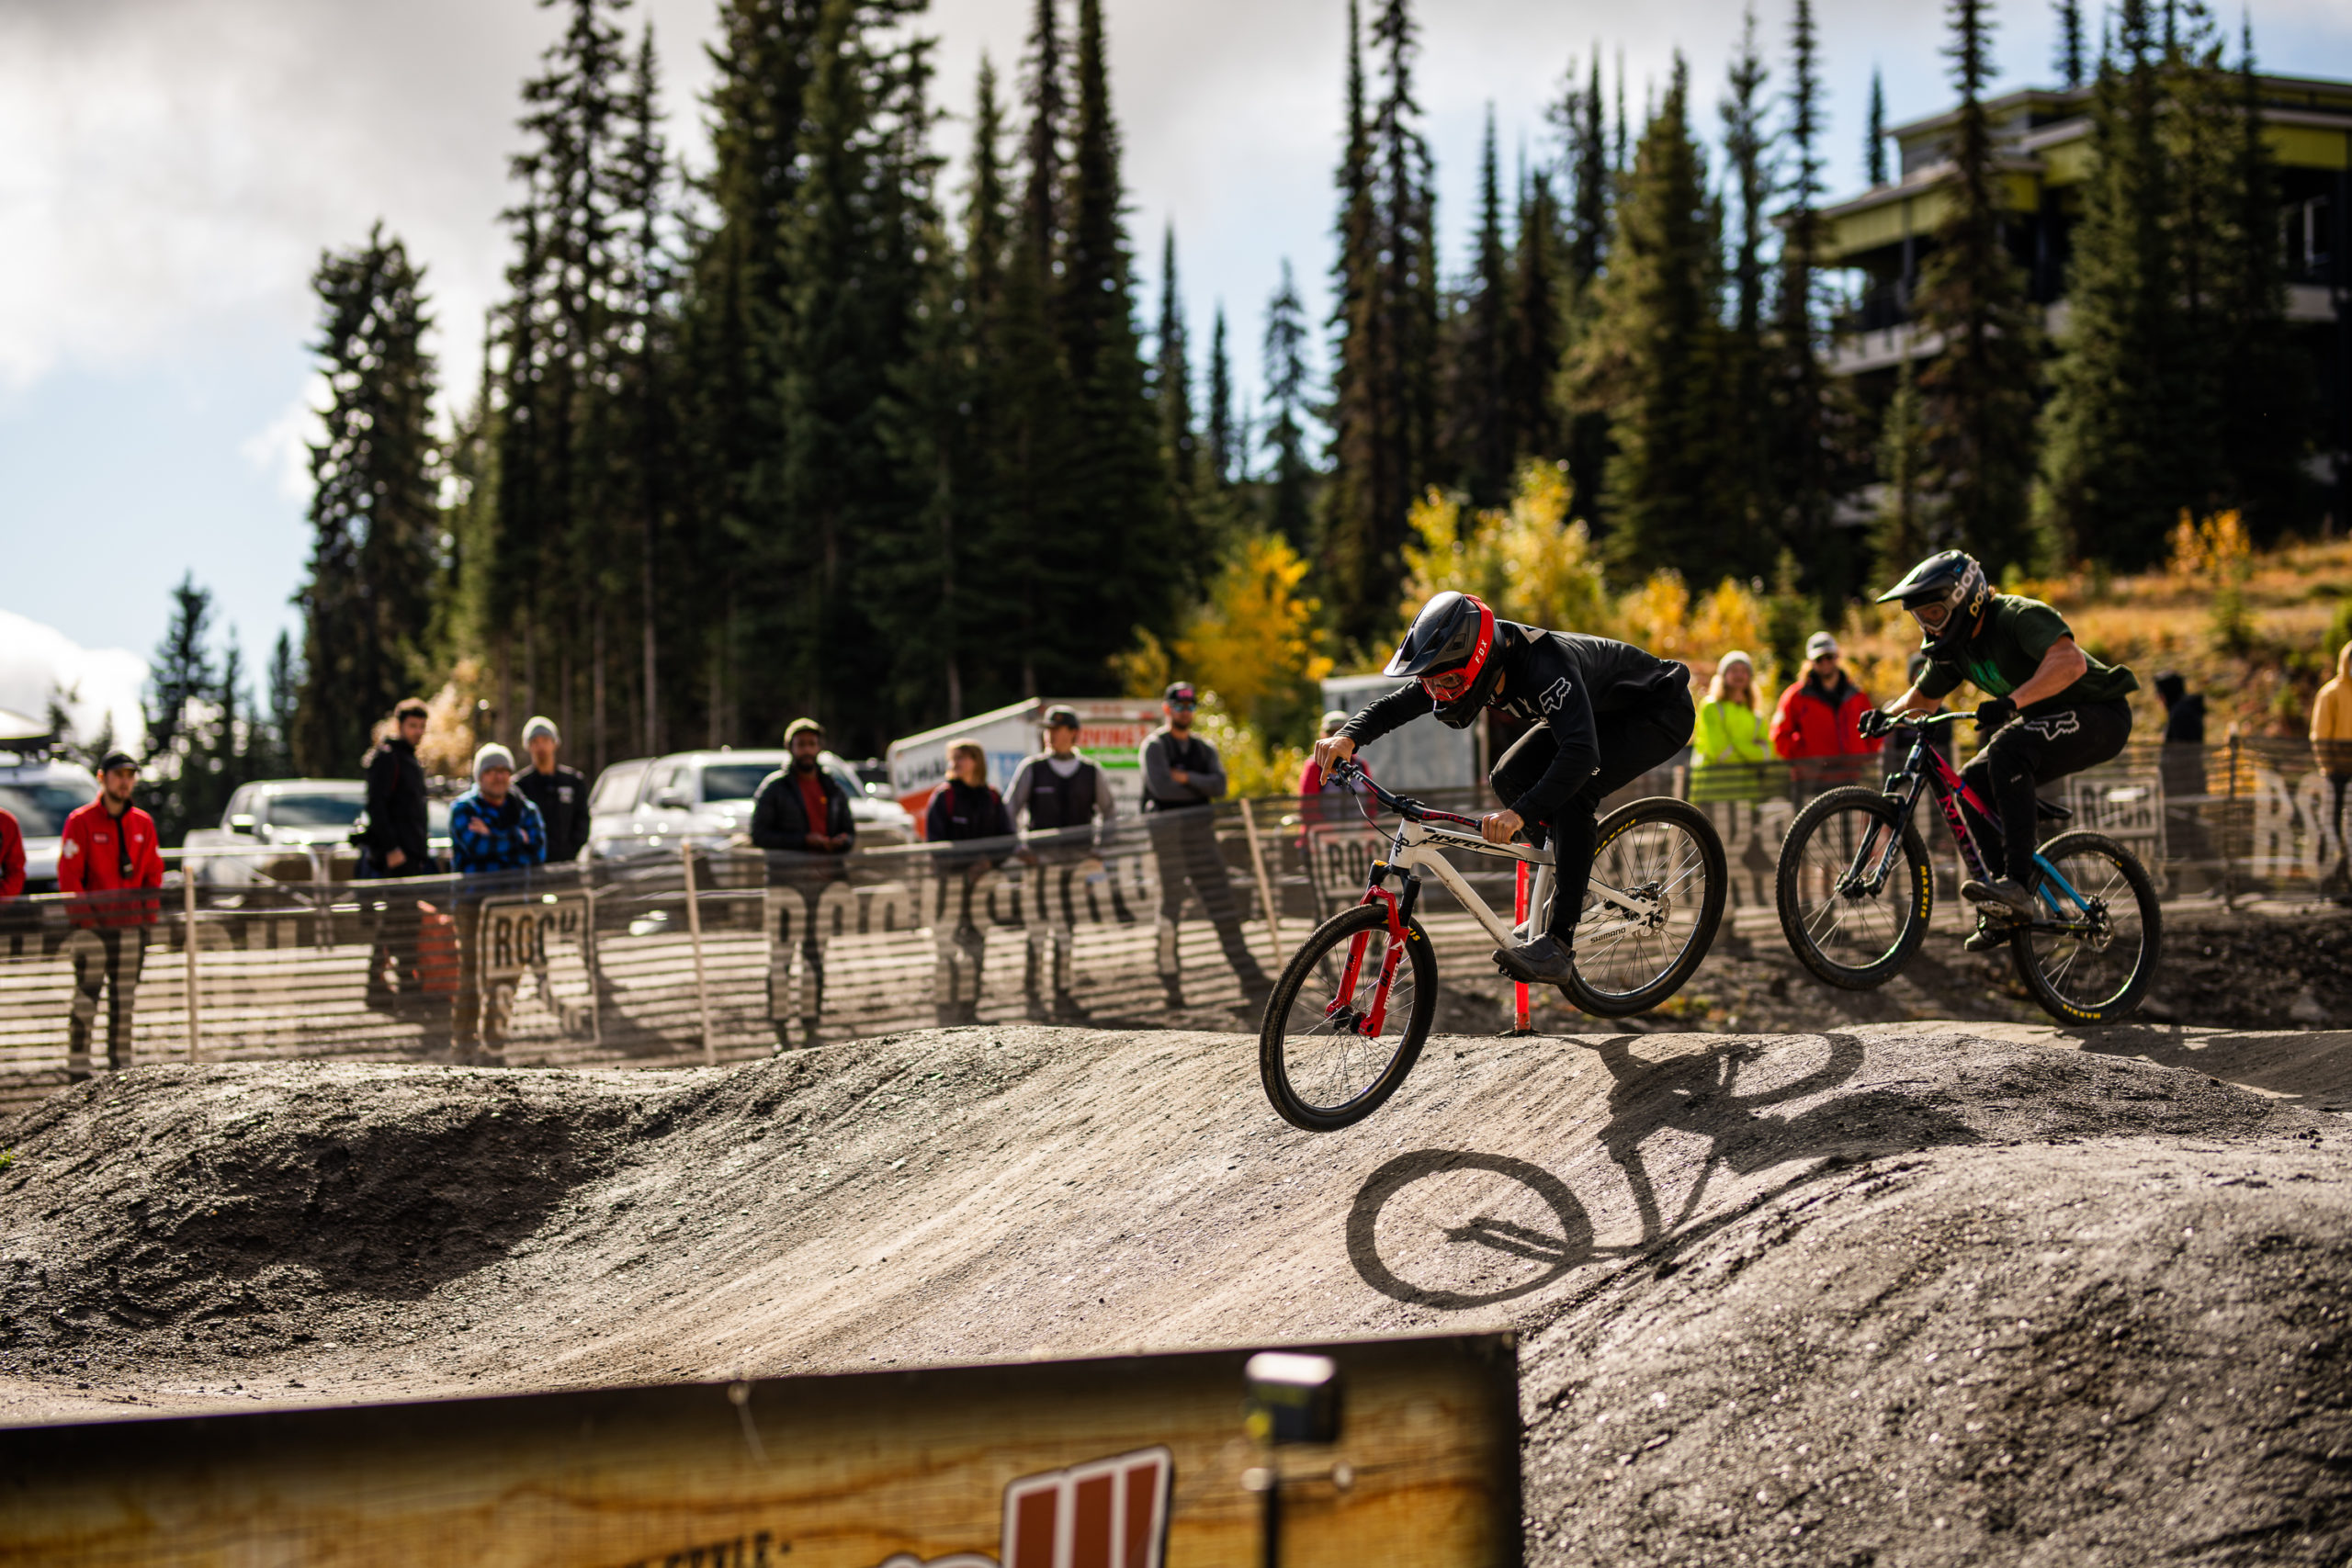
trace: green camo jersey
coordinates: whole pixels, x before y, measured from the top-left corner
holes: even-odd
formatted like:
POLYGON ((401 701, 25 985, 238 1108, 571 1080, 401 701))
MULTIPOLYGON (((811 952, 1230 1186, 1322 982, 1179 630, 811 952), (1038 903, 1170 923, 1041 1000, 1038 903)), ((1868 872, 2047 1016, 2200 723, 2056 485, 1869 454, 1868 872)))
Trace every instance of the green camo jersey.
MULTIPOLYGON (((2000 594, 1992 598, 1977 633, 1957 655, 1932 655, 1917 685, 1926 697, 1943 698, 1965 682, 1996 697, 2007 696, 2032 677, 2055 641, 2073 633, 2061 614, 2045 603, 2018 595, 2000 594)), ((2073 684, 2021 711, 2030 714, 2049 712, 2083 703, 2120 699, 2139 687, 2129 667, 2107 664, 2084 650, 2088 668, 2073 684)))

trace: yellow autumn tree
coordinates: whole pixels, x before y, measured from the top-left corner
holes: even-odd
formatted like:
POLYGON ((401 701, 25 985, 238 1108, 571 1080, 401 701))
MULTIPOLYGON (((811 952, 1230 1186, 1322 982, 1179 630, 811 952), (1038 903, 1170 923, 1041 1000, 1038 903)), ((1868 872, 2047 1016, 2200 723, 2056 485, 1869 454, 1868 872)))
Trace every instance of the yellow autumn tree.
POLYGON ((1222 713, 1269 739, 1308 728, 1320 703, 1317 682, 1334 668, 1318 622, 1320 603, 1301 591, 1309 568, 1285 539, 1261 534, 1243 539, 1211 584, 1207 601, 1192 612, 1165 652, 1148 636, 1121 664, 1130 690, 1157 691, 1150 682, 1182 677, 1214 696, 1222 713))
POLYGON ((1402 615, 1408 619, 1430 597, 1448 589, 1476 594, 1504 618, 1537 626, 1605 633, 1614 624, 1599 559, 1584 523, 1567 518, 1573 493, 1563 464, 1530 461, 1521 467, 1511 503, 1504 508, 1468 510, 1458 498, 1432 489, 1410 510, 1409 520, 1415 539, 1404 550, 1407 577, 1402 615))

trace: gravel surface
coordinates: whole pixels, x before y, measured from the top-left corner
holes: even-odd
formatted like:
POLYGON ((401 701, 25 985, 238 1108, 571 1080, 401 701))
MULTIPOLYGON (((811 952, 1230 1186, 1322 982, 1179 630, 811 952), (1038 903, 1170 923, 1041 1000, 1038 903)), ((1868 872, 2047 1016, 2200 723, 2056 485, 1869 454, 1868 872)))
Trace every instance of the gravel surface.
POLYGON ((1395 1102, 1356 1130, 1312 1138, 1274 1120, 1256 1082, 1254 1041, 1231 1035, 985 1027, 883 1036, 723 1070, 676 1074, 498 1071, 350 1064, 147 1068, 60 1093, 0 1131, 0 1418, 16 1421, 1298 1338, 1429 1327, 1521 1329, 1530 1560, 1541 1563, 2340 1562, 2352 1548, 2352 1381, 2344 1354, 2352 1256, 2352 1177, 2340 1155, 2352 1036, 1905 1023, 1753 1036, 1617 1032, 1566 1039, 1439 1038, 1395 1102))

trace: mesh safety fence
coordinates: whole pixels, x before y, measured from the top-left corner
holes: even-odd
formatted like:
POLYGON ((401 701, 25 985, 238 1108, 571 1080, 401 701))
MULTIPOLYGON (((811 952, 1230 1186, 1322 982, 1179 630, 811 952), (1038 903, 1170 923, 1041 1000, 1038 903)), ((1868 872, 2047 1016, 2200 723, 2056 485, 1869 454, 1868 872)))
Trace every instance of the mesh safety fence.
MULTIPOLYGON (((144 1062, 339 1056, 538 1065, 684 1066, 742 1058, 797 1043, 935 1024, 1055 1018, 1191 1021, 1241 1002, 1318 921, 1356 901, 1382 835, 1349 796, 1255 800, 1015 840, 884 847, 834 858, 650 839, 628 854, 501 875, 354 881, 347 852, 262 850, 175 852, 164 889, 141 895, 23 897, 0 905, 0 1100, 41 1094, 74 1072, 144 1062)), ((2241 742, 2216 748, 2143 747, 2043 791, 2075 814, 2051 831, 2089 827, 2123 841, 2147 863, 2171 903, 2286 911, 2347 892, 2345 846, 2352 762, 2290 743, 2241 742)), ((1774 881, 1780 839, 1804 802, 1828 786, 1882 783, 1883 762, 1659 770, 1608 803, 1664 793, 1701 803, 1726 844, 1730 929, 1753 937, 1775 933, 1774 881)), ((1422 905, 1448 986, 1504 992, 1476 926, 1433 885, 1422 905)), ((1960 860, 1938 813, 1924 804, 1915 817, 1938 866, 1939 919, 1959 921, 1960 860)), ((1456 852, 1470 886, 1499 912, 1511 908, 1510 863, 1456 852)), ((1430 793, 1429 803, 1468 813, 1493 807, 1483 789, 1430 793)))

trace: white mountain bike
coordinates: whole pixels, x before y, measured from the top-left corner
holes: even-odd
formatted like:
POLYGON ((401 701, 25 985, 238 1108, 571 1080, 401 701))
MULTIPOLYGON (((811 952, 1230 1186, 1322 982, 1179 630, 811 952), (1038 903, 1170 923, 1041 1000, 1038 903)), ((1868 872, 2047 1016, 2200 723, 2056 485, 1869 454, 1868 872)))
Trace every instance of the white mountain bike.
MULTIPOLYGON (((1555 858, 1549 849, 1485 841, 1477 819, 1430 807, 1381 788, 1351 759, 1333 766, 1333 778, 1362 781, 1371 797, 1402 818, 1383 857, 1374 860, 1363 900, 1318 926, 1295 953, 1275 985, 1261 1025, 1261 1071, 1269 1100, 1285 1120, 1306 1131, 1331 1131, 1361 1121, 1394 1094, 1414 1065, 1431 1027, 1437 994, 1436 960, 1416 912, 1425 876, 1439 881, 1501 948, 1545 929, 1555 858), (1530 863, 1535 870, 1530 918, 1523 928, 1493 912, 1445 856, 1448 850, 1530 863)), ((1675 994, 1705 958, 1721 920, 1728 878, 1724 847, 1706 814, 1681 801, 1658 796, 1631 802, 1598 823, 1593 874, 1574 937, 1575 972, 1561 990, 1589 1014, 1621 1018, 1652 1010, 1675 994)))

